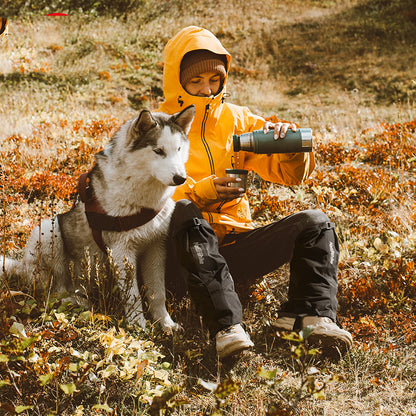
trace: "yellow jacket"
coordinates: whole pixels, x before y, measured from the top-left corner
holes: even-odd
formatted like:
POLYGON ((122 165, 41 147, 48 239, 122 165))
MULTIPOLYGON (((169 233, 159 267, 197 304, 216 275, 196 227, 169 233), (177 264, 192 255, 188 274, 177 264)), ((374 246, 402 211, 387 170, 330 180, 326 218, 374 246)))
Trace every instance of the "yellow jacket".
POLYGON ((256 171, 264 180, 285 185, 295 185, 300 183, 310 175, 314 168, 314 158, 312 153, 262 155, 241 151, 238 156, 239 162, 237 167, 232 142, 232 135, 261 129, 266 120, 251 113, 248 108, 224 102, 226 87, 226 77, 222 90, 214 97, 199 97, 188 94, 180 83, 180 64, 184 54, 197 49, 206 49, 218 54, 226 55, 229 69, 231 57, 214 35, 207 30, 191 25, 181 31, 167 43, 164 52, 164 64, 163 87, 165 100, 158 110, 171 114, 182 110, 191 104, 195 104, 196 114, 189 133, 190 145, 190 155, 186 166, 188 178, 184 185, 178 187, 174 195, 174 200, 189 199, 200 209, 204 217, 211 225, 221 242, 224 235, 232 231, 240 232, 252 229, 251 216, 247 196, 227 202, 220 202, 212 178, 225 176, 225 170, 232 167, 256 171))

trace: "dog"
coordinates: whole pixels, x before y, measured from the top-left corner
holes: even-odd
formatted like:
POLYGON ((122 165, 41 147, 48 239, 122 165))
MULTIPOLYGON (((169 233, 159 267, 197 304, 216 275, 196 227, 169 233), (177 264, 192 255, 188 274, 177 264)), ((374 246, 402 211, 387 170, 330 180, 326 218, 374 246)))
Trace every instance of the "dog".
POLYGON ((52 292, 75 294, 69 266, 73 265, 72 277, 81 274, 81 265, 86 253, 102 262, 106 261, 106 250, 110 251, 114 262, 119 270, 118 284, 121 290, 128 289, 125 310, 127 321, 145 326, 146 322, 140 298, 139 285, 136 272, 132 283, 128 284, 125 262, 135 269, 139 263, 151 319, 161 324, 162 329, 169 332, 180 329, 179 325, 173 321, 166 309, 165 276, 166 243, 170 221, 175 205, 172 197, 176 186, 183 184, 186 180, 185 164, 188 158, 189 148, 188 133, 195 114, 193 105, 174 115, 143 110, 137 117, 123 124, 104 149, 95 155, 95 163, 90 172, 82 177, 78 190, 78 199, 71 210, 54 218, 41 221, 40 226, 33 230, 24 249, 21 261, 6 258, 3 267, 7 274, 21 276, 31 281, 37 273, 43 283, 52 280, 52 292))

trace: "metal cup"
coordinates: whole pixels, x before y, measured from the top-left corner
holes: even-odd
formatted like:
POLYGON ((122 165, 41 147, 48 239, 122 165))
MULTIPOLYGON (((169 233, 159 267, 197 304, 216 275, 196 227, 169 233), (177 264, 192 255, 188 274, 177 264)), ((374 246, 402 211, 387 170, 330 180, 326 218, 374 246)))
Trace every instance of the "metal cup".
POLYGON ((231 182, 227 184, 227 186, 232 187, 234 187, 243 188, 245 193, 247 186, 247 180, 248 170, 240 169, 226 169, 226 173, 227 177, 241 178, 241 181, 237 182, 231 182))

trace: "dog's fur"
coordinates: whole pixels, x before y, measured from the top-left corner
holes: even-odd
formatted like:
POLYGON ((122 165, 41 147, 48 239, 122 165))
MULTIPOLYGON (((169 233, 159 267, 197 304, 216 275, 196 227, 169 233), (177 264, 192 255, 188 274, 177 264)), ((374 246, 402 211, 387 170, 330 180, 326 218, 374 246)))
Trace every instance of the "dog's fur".
MULTIPOLYGON (((89 178, 95 197, 109 216, 127 216, 139 213, 143 207, 161 211, 149 222, 136 228, 124 232, 102 231, 102 237, 120 271, 119 285, 121 289, 126 288, 127 273, 123 264, 126 259, 131 268, 139 264, 152 319, 160 323, 164 330, 179 329, 166 310, 165 277, 166 240, 171 216, 174 209, 173 194, 176 186, 182 184, 186 179, 185 164, 188 158, 189 142, 187 135, 195 113, 194 105, 172 116, 162 113, 152 113, 144 109, 137 118, 127 121, 114 136, 105 149, 96 155, 96 162, 89 178)), ((57 219, 43 220, 40 226, 31 233, 21 261, 6 259, 4 267, 8 275, 17 274, 31 281, 36 271, 45 283, 53 275, 53 293, 74 292, 68 265, 74 264, 74 276, 79 275, 86 248, 91 256, 105 262, 105 255, 98 247, 94 240, 86 218, 83 202, 77 201, 75 207, 63 215, 59 227, 57 219)), ((125 309, 128 320, 144 326, 145 322, 140 300, 137 277, 130 288, 125 309)))

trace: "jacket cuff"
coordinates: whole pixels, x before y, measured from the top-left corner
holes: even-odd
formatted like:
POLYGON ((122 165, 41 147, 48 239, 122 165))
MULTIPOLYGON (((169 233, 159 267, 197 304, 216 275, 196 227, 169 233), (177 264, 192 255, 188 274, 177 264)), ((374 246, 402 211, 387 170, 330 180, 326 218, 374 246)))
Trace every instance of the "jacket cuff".
POLYGON ((199 201, 204 202, 204 205, 209 205, 217 201, 219 196, 217 192, 213 181, 216 176, 212 175, 201 180, 196 183, 193 188, 193 192, 199 201))

